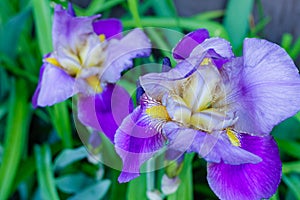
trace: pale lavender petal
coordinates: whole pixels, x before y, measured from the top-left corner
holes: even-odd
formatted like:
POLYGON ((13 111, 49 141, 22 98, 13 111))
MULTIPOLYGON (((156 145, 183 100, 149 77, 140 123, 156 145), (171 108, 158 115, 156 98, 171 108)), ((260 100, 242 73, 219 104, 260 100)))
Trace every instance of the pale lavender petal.
POLYGON ((197 153, 208 162, 214 162, 216 163, 223 162, 236 165, 244 163, 259 163, 261 160, 261 158, 239 147, 232 145, 224 132, 216 133, 212 133, 208 134, 194 129, 190 129, 176 125, 175 123, 170 122, 165 125, 163 129, 165 134, 169 140, 169 149, 175 149, 182 152, 195 152, 197 153))
POLYGON ((41 106, 50 106, 56 103, 62 102, 77 93, 74 87, 75 81, 75 79, 67 74, 66 72, 59 68, 48 63, 46 63, 41 67, 40 74, 40 79, 36 90, 32 100, 33 101, 33 105, 34 107, 41 106))
POLYGON ((122 37, 122 29, 123 29, 121 21, 117 19, 111 18, 110 19, 106 19, 100 20, 93 22, 93 27, 94 31, 97 35, 101 35, 101 34, 105 35, 106 39, 113 39, 111 38, 117 39, 121 39, 122 37))
POLYGON ((126 117, 121 125, 117 131, 115 138, 115 147, 117 152, 121 158, 123 162, 123 167, 122 172, 119 177, 119 182, 127 182, 136 177, 139 176, 139 172, 141 165, 155 155, 165 144, 165 139, 163 135, 148 123, 148 120, 144 121, 144 112, 139 105, 130 115, 126 117))
POLYGON ((193 50, 190 54, 190 56, 198 56, 207 51, 210 49, 214 50, 216 54, 217 54, 224 58, 229 58, 234 57, 230 43, 226 40, 221 38, 213 37, 215 38, 209 38, 204 41, 196 47, 193 50))
POLYGON ((189 76, 196 71, 197 68, 205 56, 203 53, 202 57, 198 58, 191 58, 184 60, 177 64, 175 68, 170 69, 168 72, 156 73, 150 73, 140 77, 139 80, 141 85, 146 93, 153 98, 159 100, 161 99, 163 95, 171 91, 181 88, 182 84, 182 79, 184 79, 189 76))
POLYGON ((298 112, 300 107, 300 80, 299 73, 292 60, 284 50, 277 45, 264 40, 256 39, 246 39, 244 42, 244 54, 243 59, 235 59, 230 63, 226 64, 223 70, 226 71, 224 77, 227 76, 230 83, 231 90, 227 97, 228 103, 232 104, 232 109, 236 111, 236 114, 239 119, 235 126, 236 130, 249 133, 256 135, 265 135, 269 134, 274 126, 285 119, 292 116, 298 112))
POLYGON ((104 72, 101 79, 104 82, 114 83, 121 78, 121 72, 133 66, 133 58, 144 57, 149 56, 151 52, 151 45, 150 41, 143 31, 139 29, 135 29, 130 32, 124 37, 120 40, 112 40, 108 43, 107 52, 107 57, 104 65, 105 67, 104 72))
POLYGON ((133 103, 131 98, 127 91, 123 88, 117 85, 108 84, 104 89, 102 93, 100 93, 93 95, 80 95, 78 99, 78 118, 84 125, 89 126, 97 130, 101 131, 109 138, 112 143, 114 142, 114 136, 118 128, 121 124, 123 120, 128 114, 132 112, 133 108, 133 103))
POLYGON ((92 26, 92 22, 101 15, 96 15, 89 17, 76 17, 71 14, 69 10, 64 10, 61 5, 56 5, 54 14, 53 23, 52 33, 53 39, 53 47, 55 51, 62 48, 70 49, 74 52, 78 52, 76 48, 82 46, 84 42, 84 37, 94 33, 93 27, 92 26))
POLYGON ((199 29, 195 31, 188 34, 180 41, 179 42, 173 50, 173 57, 178 60, 182 60, 189 57, 190 54, 196 46, 203 42, 205 39, 209 38, 209 34, 207 30, 205 29, 199 29))
POLYGON ((282 167, 279 155, 279 151, 276 143, 271 136, 261 137, 246 135, 244 135, 241 140, 242 148, 259 156, 264 160, 262 162, 255 164, 250 164, 232 165, 221 163, 208 163, 208 173, 207 177, 209 185, 215 193, 220 199, 237 200, 243 199, 244 200, 253 200, 268 199, 275 193, 281 178, 281 167, 282 167))

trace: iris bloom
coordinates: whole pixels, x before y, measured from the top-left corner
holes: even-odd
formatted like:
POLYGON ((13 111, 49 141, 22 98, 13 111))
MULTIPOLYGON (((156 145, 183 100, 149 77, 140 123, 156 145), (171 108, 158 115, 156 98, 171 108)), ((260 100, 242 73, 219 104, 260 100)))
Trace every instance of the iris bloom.
POLYGON ((202 28, 185 36, 173 50, 173 56, 178 62, 176 67, 167 72, 147 74, 139 78, 140 84, 145 92, 141 98, 141 104, 130 115, 126 117, 117 131, 115 138, 116 149, 123 161, 123 170, 119 178, 119 182, 126 182, 138 176, 140 167, 143 163, 151 158, 164 147, 180 152, 178 156, 185 152, 195 152, 209 163, 207 167, 208 172, 207 179, 210 186, 220 199, 254 199, 269 198, 275 193, 281 178, 281 164, 277 144, 269 134, 274 126, 285 119, 295 114, 300 109, 300 80, 298 71, 292 60, 284 50, 277 45, 261 39, 245 39, 243 46, 243 57, 234 57, 230 45, 226 40, 219 38, 209 38, 208 32, 202 28))
MULTIPOLYGON (((125 36, 122 36, 122 25, 120 21, 116 19, 112 19, 96 20, 101 16, 99 15, 88 17, 76 17, 71 4, 65 11, 60 5, 56 5, 54 14, 52 34, 53 38, 53 52, 44 56, 43 64, 40 71, 40 79, 36 90, 32 100, 34 107, 41 106, 49 106, 59 102, 63 101, 79 92, 78 107, 78 116, 81 122, 98 130, 103 130, 111 140, 117 128, 117 121, 113 119, 111 111, 111 99, 113 94, 119 95, 115 98, 122 100, 114 102, 116 107, 123 108, 125 104, 132 108, 132 103, 128 94, 123 88, 114 84, 121 77, 121 72, 133 66, 132 59, 138 57, 149 56, 151 49, 151 45, 149 40, 145 34, 139 29, 134 29, 125 36), (104 123, 99 125, 98 121, 104 123)), ((128 114, 129 110, 118 110, 120 120, 128 114)))

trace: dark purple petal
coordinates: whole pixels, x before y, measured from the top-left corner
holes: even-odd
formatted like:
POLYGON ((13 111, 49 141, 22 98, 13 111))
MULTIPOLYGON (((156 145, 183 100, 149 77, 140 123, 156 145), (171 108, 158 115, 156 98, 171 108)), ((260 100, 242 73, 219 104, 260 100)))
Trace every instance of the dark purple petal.
POLYGON ((127 182, 136 177, 139 176, 139 172, 141 165, 155 155, 165 144, 165 138, 156 128, 152 127, 148 120, 144 120, 145 114, 139 105, 133 112, 133 113, 126 117, 121 125, 117 131, 115 138, 115 147, 117 152, 121 158, 123 162, 123 167, 121 175, 119 177, 119 182, 127 182))
POLYGON ((195 31, 188 34, 180 41, 179 42, 173 50, 173 57, 176 59, 181 60, 189 57, 190 54, 196 46, 203 42, 205 39, 209 38, 209 34, 207 30, 205 29, 199 29, 195 31))
POLYGON ((133 66, 133 58, 144 57, 149 56, 151 52, 151 45, 150 41, 143 31, 139 29, 135 29, 130 32, 124 37, 120 40, 109 42, 107 49, 107 57, 104 65, 105 67, 104 72, 101 79, 104 82, 114 83, 121 78, 121 72, 133 66))
POLYGON ((52 32, 53 40, 53 47, 55 51, 62 48, 70 49, 74 52, 77 52, 77 47, 82 46, 85 41, 84 38, 93 33, 92 21, 101 16, 97 15, 89 17, 77 17, 73 16, 70 10, 64 10, 61 5, 56 5, 54 15, 52 32))
POLYGON ((44 63, 40 71, 40 77, 38 85, 33 97, 32 102, 34 107, 41 106, 50 106, 56 103, 63 101, 76 94, 76 91, 74 87, 75 81, 75 79, 70 76, 64 71, 63 70, 48 63, 44 63))
POLYGON ((228 94, 228 99, 236 113, 239 119, 235 126, 236 130, 257 135, 265 135, 269 134, 274 126, 285 119, 292 116, 298 112, 300 107, 300 80, 299 73, 292 60, 284 50, 277 45, 264 40, 256 39, 246 39, 244 42, 244 54, 243 59, 238 58, 229 63, 224 66, 225 76, 227 76, 231 86, 231 93, 228 94))
POLYGON ((167 72, 171 70, 171 68, 172 68, 170 59, 168 57, 164 57, 162 63, 162 72, 167 72))
POLYGON ((175 149, 182 152, 195 152, 197 153, 208 162, 214 162, 216 163, 223 162, 236 165, 244 163, 257 163, 261 161, 261 158, 239 147, 232 145, 227 137, 225 133, 212 133, 208 134, 194 129, 189 129, 184 127, 180 127, 174 123, 167 123, 163 129, 165 134, 169 140, 169 149, 175 149))
POLYGON ((247 135, 244 135, 241 140, 242 148, 259 156, 264 160, 262 162, 255 164, 250 164, 232 165, 221 163, 208 163, 208 173, 207 177, 209 185, 220 199, 237 200, 243 199, 248 200, 258 200, 264 198, 268 199, 275 193, 281 178, 281 167, 282 167, 279 155, 277 144, 271 136, 260 137, 247 135))
POLYGON ((38 99, 41 87, 41 83, 44 71, 46 64, 43 64, 40 69, 39 78, 38 84, 36 89, 32 98, 32 104, 34 108, 37 108, 38 106, 38 99))
POLYGON ((111 38, 117 39, 121 39, 122 37, 122 32, 123 26, 122 28, 122 23, 120 20, 111 18, 112 19, 106 19, 100 20, 93 22, 93 26, 94 32, 98 35, 104 34, 107 40, 108 39, 113 39, 111 38))
POLYGON ((117 85, 108 84, 104 89, 102 93, 100 93, 93 95, 80 95, 78 99, 78 117, 80 121, 84 124, 102 132, 109 138, 112 143, 114 142, 114 136, 118 128, 121 124, 123 120, 128 114, 132 112, 133 108, 133 104, 132 100, 129 95, 125 89, 117 85))
POLYGON ((69 15, 70 13, 70 15, 75 17, 76 15, 73 7, 71 2, 69 2, 68 5, 68 9, 67 10, 69 15))

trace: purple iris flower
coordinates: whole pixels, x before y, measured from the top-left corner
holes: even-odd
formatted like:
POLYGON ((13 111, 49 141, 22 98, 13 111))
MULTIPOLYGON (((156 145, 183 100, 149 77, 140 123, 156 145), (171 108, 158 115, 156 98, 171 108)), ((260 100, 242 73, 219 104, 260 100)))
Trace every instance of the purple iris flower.
POLYGON ((116 150, 123 161, 123 169, 119 178, 119 182, 126 182, 138 176, 141 165, 163 149, 167 148, 181 152, 195 152, 208 162, 208 184, 220 199, 254 199, 269 198, 275 193, 281 178, 281 164, 278 147, 273 137, 269 135, 273 127, 285 119, 294 115, 300 109, 300 79, 298 71, 292 60, 281 47, 265 40, 248 38, 244 40, 243 57, 235 57, 232 52, 230 44, 225 40, 220 38, 209 38, 208 32, 202 28, 185 36, 173 50, 173 56, 178 62, 176 67, 167 72, 147 74, 139 78, 140 84, 145 92, 140 99, 141 103, 131 114, 124 119, 115 136, 115 142, 116 150))
POLYGON ((116 19, 110 19, 98 20, 100 15, 85 17, 76 17, 71 4, 69 4, 68 9, 64 10, 61 5, 56 5, 54 15, 52 34, 53 36, 53 52, 44 56, 43 63, 40 72, 40 77, 38 85, 32 100, 34 107, 41 106, 49 106, 67 99, 75 94, 79 94, 78 103, 78 117, 82 123, 95 129, 103 131, 113 142, 114 134, 120 122, 132 109, 132 102, 128 93, 121 87, 115 84, 121 78, 121 72, 133 66, 133 58, 148 56, 151 50, 151 45, 149 40, 145 34, 139 29, 135 29, 131 31, 125 36, 122 35, 122 25, 120 21, 116 19), (115 118, 112 113, 112 106, 120 109, 115 112, 119 115, 115 118), (112 102, 111 97, 120 100, 112 102))

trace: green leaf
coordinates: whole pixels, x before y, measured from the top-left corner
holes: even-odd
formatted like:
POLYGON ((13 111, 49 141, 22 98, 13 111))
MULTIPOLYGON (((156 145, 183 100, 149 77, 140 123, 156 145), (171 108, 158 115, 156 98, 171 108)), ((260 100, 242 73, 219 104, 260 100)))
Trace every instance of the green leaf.
POLYGON ((28 95, 28 91, 26 87, 26 82, 20 78, 12 87, 12 91, 10 97, 8 116, 5 131, 4 152, 0 169, 0 199, 8 199, 13 185, 13 181, 17 172, 22 155, 24 151, 24 146, 26 142, 31 114, 29 109, 29 105, 27 101, 28 95))
POLYGON ((291 58, 295 60, 299 55, 300 53, 300 36, 299 36, 296 41, 292 48, 291 49, 289 53, 290 53, 291 58))
POLYGON ((82 173, 78 173, 76 174, 70 174, 56 178, 55 182, 58 188, 62 191, 66 193, 75 193, 81 190, 92 183, 93 181, 93 179, 89 178, 89 177, 82 173))
POLYGON ((168 196, 167 199, 170 200, 188 199, 191 200, 193 199, 193 183, 192 166, 192 162, 194 155, 195 154, 186 154, 184 160, 184 166, 181 173, 180 173, 179 177, 181 181, 180 185, 178 189, 175 193, 168 196))
POLYGON ((286 174, 295 172, 296 173, 300 173, 300 161, 296 161, 292 162, 289 162, 283 163, 282 170, 283 173, 286 174))
POLYGON ((61 152, 57 157, 55 160, 54 167, 54 169, 58 169, 66 167, 66 166, 71 164, 77 161, 82 160, 82 159, 87 157, 88 153, 85 147, 83 146, 80 147, 75 149, 66 149, 61 152))
POLYGON ((34 21, 35 23, 37 34, 39 46, 41 54, 42 55, 49 53, 52 49, 52 43, 51 26, 52 22, 51 17, 51 11, 50 13, 51 8, 49 0, 32 0, 33 6, 34 21))
MULTIPOLYGON (((176 19, 167 17, 166 18, 150 17, 144 17, 141 19, 141 23, 143 27, 154 27, 175 28, 179 27, 187 30, 188 31, 193 31, 200 28, 205 28, 209 31, 211 36, 214 37, 218 36, 223 38, 228 39, 228 35, 226 30, 225 29, 222 25, 218 23, 213 21, 203 20, 203 21, 192 18, 179 18, 178 21, 176 19)), ((123 22, 123 26, 129 28, 135 27, 136 25, 134 20, 123 19, 122 22, 123 22)))
POLYGON ((283 34, 281 43, 281 47, 284 48, 288 53, 290 50, 293 39, 293 36, 291 34, 287 33, 283 34))
POLYGON ((300 199, 300 189, 299 191, 300 185, 300 181, 299 176, 292 175, 290 176, 282 175, 282 179, 285 183, 291 190, 294 194, 296 198, 296 199, 300 199))
POLYGON ((38 178, 38 182, 40 187, 41 193, 42 198, 46 200, 48 199, 51 200, 59 200, 59 197, 55 187, 54 174, 52 167, 51 158, 51 151, 48 145, 43 145, 42 147, 38 146, 35 146, 34 151, 35 149, 35 155, 37 170, 38 178))
POLYGON ((70 200, 80 200, 84 199, 85 200, 89 200, 100 199, 104 197, 104 196, 107 192, 111 184, 110 180, 102 180, 104 181, 99 181, 99 182, 93 185, 89 186, 86 188, 82 190, 78 190, 80 191, 75 195, 67 199, 70 200))
POLYGON ((75 7, 76 12, 78 15, 79 16, 89 16, 100 13, 104 11, 109 10, 113 7, 125 2, 127 0, 111 0, 107 1, 103 0, 93 0, 86 9, 85 7, 84 9, 75 7))
POLYGON ((63 143, 66 148, 72 148, 73 144, 73 140, 71 127, 70 123, 70 114, 69 114, 67 101, 63 101, 65 102, 58 103, 48 108, 48 112, 49 111, 52 123, 57 133, 62 140, 63 143))
POLYGON ((247 35, 247 33, 249 29, 249 18, 253 8, 254 0, 229 0, 227 4, 227 6, 224 19, 224 26, 227 31, 229 35, 230 40, 234 50, 237 50, 242 44, 243 40, 247 35))
POLYGON ((16 53, 17 46, 21 32, 25 24, 25 23, 30 15, 29 8, 27 8, 9 20, 4 26, 0 26, 0 36, 1 40, 0 45, 0 52, 4 53, 8 56, 9 56, 13 58, 15 57, 17 52, 16 53))
POLYGON ((146 174, 144 173, 137 178, 129 182, 128 188, 127 191, 127 199, 130 200, 147 200, 146 191, 147 193, 146 182, 146 174))
POLYGON ((138 1, 136 0, 128 0, 128 3, 129 9, 131 13, 136 24, 136 27, 140 27, 141 28, 142 26, 139 14, 138 7, 138 1))
POLYGON ((300 149, 300 144, 296 142, 292 141, 286 140, 277 139, 277 142, 280 150, 288 154, 289 155, 294 157, 300 159, 300 153, 299 155, 300 149))

